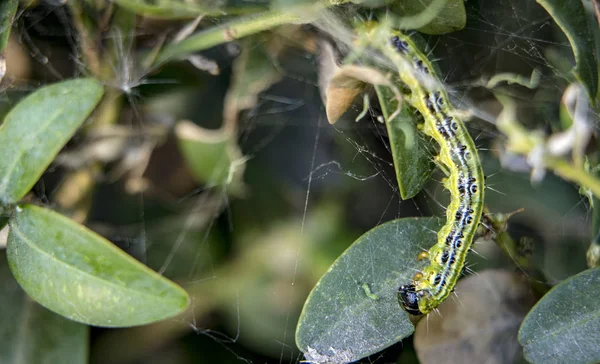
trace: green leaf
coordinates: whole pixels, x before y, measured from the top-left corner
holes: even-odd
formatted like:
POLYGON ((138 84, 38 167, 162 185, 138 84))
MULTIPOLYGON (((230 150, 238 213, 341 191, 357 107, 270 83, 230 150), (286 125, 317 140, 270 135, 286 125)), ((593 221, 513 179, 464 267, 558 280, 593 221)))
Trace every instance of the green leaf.
POLYGON ((526 317, 519 331, 519 341, 523 347, 526 359, 532 363, 595 363, 600 361, 600 345, 598 345, 598 330, 600 323, 600 268, 596 268, 585 271, 562 282, 550 290, 533 308, 526 317))
POLYGON ((306 302, 296 330, 296 343, 303 352, 307 361, 337 363, 354 361, 377 352, 412 334, 414 330, 407 313, 400 307, 397 298, 397 290, 400 285, 410 282, 415 272, 423 267, 425 263, 417 261, 416 257, 424 246, 429 246, 436 238, 436 231, 440 228, 442 221, 435 218, 406 218, 392 221, 378 226, 366 233, 353 243, 334 263, 313 289, 306 302))
POLYGON ((215 130, 204 129, 188 121, 182 121, 177 124, 175 131, 180 149, 188 166, 198 182, 202 183, 209 187, 224 186, 232 193, 240 193, 243 189, 243 176, 245 161, 232 134, 223 129, 215 130))
POLYGON ((89 327, 66 319, 46 309, 28 298, 13 277, 7 264, 5 252, 0 252, 0 300, 2 304, 2 314, 0 318, 0 362, 7 364, 34 363, 62 363, 83 364, 88 362, 89 327))
POLYGON ((10 223, 10 231, 8 241, 8 259, 11 270, 19 283, 32 298, 44 306, 70 319, 91 325, 110 327, 117 327, 141 325, 165 319, 183 312, 188 307, 189 297, 183 289, 146 267, 101 237, 62 215, 49 210, 31 205, 24 205, 16 208, 10 223))
POLYGON ((409 108, 405 107, 402 110, 393 120, 389 120, 390 114, 397 109, 397 101, 389 88, 379 86, 375 86, 386 125, 392 153, 394 166, 401 197, 403 199, 408 199, 414 197, 423 187, 428 180, 435 166, 431 158, 432 152, 428 146, 428 142, 418 134, 416 116, 409 108))
POLYGON ((0 128, 0 164, 0 202, 7 204, 18 202, 33 186, 61 149, 85 121, 100 100, 103 94, 103 86, 93 79, 75 79, 43 87, 39 89, 21 101, 9 112, 0 128))
POLYGON ((218 10, 218 8, 211 8, 211 7, 199 4, 180 1, 174 1, 164 0, 160 1, 136 0, 115 0, 114 2, 120 6, 134 12, 139 15, 166 18, 192 18, 204 14, 211 14, 218 10))
POLYGON ((14 18, 18 5, 18 0, 5 0, 0 3, 0 82, 2 81, 6 73, 7 67, 6 63, 5 50, 8 44, 10 32, 11 30, 14 18))
POLYGON ((576 65, 573 71, 578 81, 582 83, 588 93, 589 98, 594 102, 598 89, 598 64, 595 51, 595 43, 593 33, 588 24, 585 10, 581 1, 577 0, 573 1, 557 0, 536 0, 547 11, 562 30, 570 42, 572 50, 574 54, 576 65))
MULTIPOLYGON (((3 62, 0 65, 0 70, 2 70, 4 65, 4 51, 7 45, 14 18, 18 5, 18 0, 4 0, 0 5, 0 62, 3 62)), ((0 71, 0 79, 1 81, 4 73, 0 71)))

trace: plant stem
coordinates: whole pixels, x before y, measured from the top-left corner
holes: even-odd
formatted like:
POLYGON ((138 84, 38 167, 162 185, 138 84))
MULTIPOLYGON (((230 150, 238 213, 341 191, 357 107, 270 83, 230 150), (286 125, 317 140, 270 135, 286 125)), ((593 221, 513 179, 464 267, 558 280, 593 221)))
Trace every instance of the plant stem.
POLYGON ((566 160, 558 158, 546 158, 545 162, 547 167, 566 180, 574 182, 582 186, 590 189, 595 196, 600 198, 600 181, 582 169, 570 165, 566 160))
POLYGON ((498 234, 495 240, 497 245, 508 257, 512 259, 519 269, 528 279, 534 293, 537 298, 541 298, 551 287, 547 282, 545 275, 536 267, 530 255, 521 252, 522 249, 520 244, 514 241, 508 232, 505 231, 498 234))
POLYGON ((83 9, 81 0, 69 0, 68 5, 71 11, 71 16, 73 20, 73 23, 78 33, 79 37, 80 48, 86 65, 91 73, 98 79, 100 79, 101 71, 101 62, 98 53, 98 40, 91 35, 94 33, 94 28, 87 17, 83 13, 83 9))
MULTIPOLYGON (((61 208, 69 211, 70 218, 81 223, 86 220, 92 201, 92 195, 96 185, 96 180, 103 170, 103 164, 99 162, 94 162, 81 169, 71 171, 67 173, 62 184, 54 196, 54 200, 61 208)), ((100 57, 98 51, 100 47, 98 36, 100 29, 87 17, 83 13, 83 8, 81 0, 68 0, 74 25, 79 34, 79 44, 83 57, 86 66, 97 80, 106 81, 115 79, 115 73, 112 65, 118 55, 114 51, 107 57, 100 57)), ((106 87, 105 94, 92 116, 93 122, 83 130, 84 134, 93 132, 96 127, 115 124, 119 118, 123 102, 123 96, 120 90, 110 87, 106 87)), ((103 18, 107 17, 107 12, 111 14, 113 26, 121 26, 128 31, 134 24, 131 20, 135 16, 132 14, 112 13, 110 7, 105 12, 103 18)))
MULTIPOLYGON (((270 11, 240 18, 216 27, 212 27, 207 30, 197 33, 178 43, 172 43, 164 47, 159 53, 153 63, 155 66, 174 59, 180 59, 194 52, 208 49, 214 46, 281 25, 298 22, 302 19, 298 14, 304 12, 310 12, 315 10, 315 7, 308 8, 302 7, 288 12, 270 11)), ((309 16, 306 21, 310 20, 309 16)))
MULTIPOLYGON (((219 2, 213 1, 214 5, 210 5, 211 1, 180 1, 166 2, 162 5, 160 2, 132 0, 113 0, 118 6, 136 13, 141 16, 145 16, 168 19, 187 19, 194 18, 200 15, 215 17, 229 15, 238 15, 267 10, 268 4, 254 3, 249 1, 243 2, 238 2, 237 6, 218 5, 219 2)), ((101 2, 106 2, 106 0, 95 0, 101 2)))
POLYGON ((486 229, 482 229, 483 234, 483 238, 493 240, 496 244, 504 253, 508 257, 515 263, 518 268, 527 278, 536 297, 540 298, 548 291, 550 287, 545 276, 536 266, 532 259, 532 248, 523 240, 516 242, 507 231, 508 223, 510 217, 522 210, 518 210, 511 213, 505 214, 502 213, 490 214, 487 211, 484 215, 486 229), (492 232, 491 236, 485 236, 490 234, 487 226, 491 227, 492 232))
MULTIPOLYGON (((545 141, 542 135, 528 130, 521 125, 516 118, 517 112, 515 102, 508 97, 496 94, 496 97, 503 106, 503 111, 498 117, 497 128, 508 137, 508 144, 507 148, 512 152, 523 155, 529 156, 532 151, 537 147, 541 145, 545 147, 545 141)), ((563 158, 550 155, 546 152, 542 159, 543 166, 551 170, 564 179, 576 183, 581 186, 589 189, 595 196, 600 198, 600 181, 583 169, 583 165, 579 166, 575 166, 563 158)))

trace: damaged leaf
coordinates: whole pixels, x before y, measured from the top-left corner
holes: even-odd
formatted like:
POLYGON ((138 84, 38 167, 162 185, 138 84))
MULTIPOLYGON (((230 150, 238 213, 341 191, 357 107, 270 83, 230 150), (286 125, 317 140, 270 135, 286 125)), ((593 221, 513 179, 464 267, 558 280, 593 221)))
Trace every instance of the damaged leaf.
POLYGON ((208 188, 221 186, 226 188, 230 193, 238 194, 243 192, 243 174, 245 167, 245 160, 236 143, 235 137, 224 129, 214 130, 203 129, 189 121, 181 121, 176 125, 175 132, 179 146, 187 165, 197 180, 208 188))
MULTIPOLYGON (((398 89, 387 77, 375 68, 352 65, 345 65, 337 69, 329 81, 326 90, 326 112, 329 123, 334 124, 348 109, 352 104, 355 98, 364 91, 367 85, 383 86, 389 88, 400 106, 402 98, 398 89)), ((390 119, 396 118, 401 109, 397 109, 391 112, 390 119)))

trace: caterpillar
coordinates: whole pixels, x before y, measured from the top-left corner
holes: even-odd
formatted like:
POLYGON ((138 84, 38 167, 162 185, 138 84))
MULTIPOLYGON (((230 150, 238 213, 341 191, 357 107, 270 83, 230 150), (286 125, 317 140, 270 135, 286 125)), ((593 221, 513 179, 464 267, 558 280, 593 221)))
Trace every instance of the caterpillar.
POLYGON ((397 293, 400 305, 409 313, 415 315, 427 314, 433 310, 451 294, 464 267, 466 256, 471 246, 483 212, 484 190, 484 175, 475 145, 462 121, 457 117, 454 109, 450 103, 447 94, 427 57, 421 53, 413 41, 400 31, 392 31, 388 46, 409 68, 399 70, 400 80, 408 87, 410 94, 407 98, 408 103, 423 115, 424 121, 421 131, 439 144, 440 151, 435 161, 446 174, 443 186, 449 190, 451 196, 449 205, 446 210, 446 222, 437 234, 437 242, 429 250, 418 255, 417 260, 429 259, 429 263, 422 271, 416 274, 410 284, 400 286, 397 293))

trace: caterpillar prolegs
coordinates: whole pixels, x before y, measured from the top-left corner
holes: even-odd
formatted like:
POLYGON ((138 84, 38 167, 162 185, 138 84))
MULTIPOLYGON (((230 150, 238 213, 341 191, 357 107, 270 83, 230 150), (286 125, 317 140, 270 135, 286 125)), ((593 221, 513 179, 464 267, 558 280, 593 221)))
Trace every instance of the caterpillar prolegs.
POLYGON ((432 311, 451 294, 464 267, 466 256, 472 243, 483 212, 484 188, 484 177, 480 161, 474 143, 462 121, 456 117, 456 113, 449 101, 447 94, 427 57, 420 52, 413 41, 409 37, 398 31, 391 33, 390 46, 412 68, 407 70, 399 70, 400 79, 409 88, 411 93, 407 100, 424 117, 423 133, 431 137, 439 144, 440 150, 436 160, 447 175, 444 185, 451 195, 450 203, 446 210, 447 220, 444 226, 438 231, 436 244, 427 251, 419 254, 418 259, 429 259, 429 265, 415 275, 410 284, 399 287, 398 294, 399 302, 408 313, 416 315, 426 314, 432 311))

